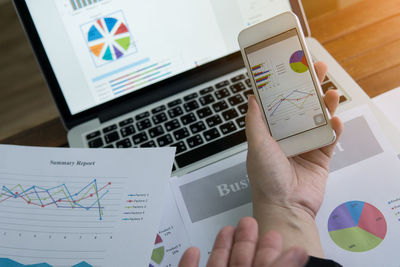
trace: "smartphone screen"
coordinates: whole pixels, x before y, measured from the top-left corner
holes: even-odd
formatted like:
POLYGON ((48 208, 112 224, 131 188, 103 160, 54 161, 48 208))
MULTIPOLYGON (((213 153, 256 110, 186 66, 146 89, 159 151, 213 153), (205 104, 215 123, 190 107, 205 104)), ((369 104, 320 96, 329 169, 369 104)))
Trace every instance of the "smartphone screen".
POLYGON ((287 138, 312 129, 326 125, 327 123, 320 101, 317 95, 314 83, 309 68, 310 68, 303 51, 296 28, 246 48, 245 51, 251 71, 251 75, 255 82, 256 87, 267 119, 271 134, 277 141, 287 138))

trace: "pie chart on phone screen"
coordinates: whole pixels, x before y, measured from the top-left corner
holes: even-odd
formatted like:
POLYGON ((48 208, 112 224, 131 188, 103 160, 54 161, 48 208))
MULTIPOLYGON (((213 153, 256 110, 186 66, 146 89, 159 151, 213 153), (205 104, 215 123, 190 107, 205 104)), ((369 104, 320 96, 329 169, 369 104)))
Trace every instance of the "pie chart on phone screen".
POLYGON ((350 201, 342 204, 335 208, 330 215, 328 221, 328 228, 329 234, 334 243, 343 249, 352 252, 363 252, 371 250, 378 246, 385 238, 387 231, 387 223, 382 213, 374 206, 368 203, 360 201, 350 201))
POLYGON ((305 57, 304 52, 303 50, 298 50, 291 55, 289 62, 291 68, 294 72, 299 73, 303 73, 308 71, 309 69, 309 65, 308 67, 307 61, 305 57))

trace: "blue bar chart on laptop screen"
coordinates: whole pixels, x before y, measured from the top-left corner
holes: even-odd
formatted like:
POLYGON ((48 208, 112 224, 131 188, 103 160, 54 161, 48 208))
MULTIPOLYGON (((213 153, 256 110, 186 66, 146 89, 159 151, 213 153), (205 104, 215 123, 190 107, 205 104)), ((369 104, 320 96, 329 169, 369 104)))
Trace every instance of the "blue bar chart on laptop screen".
POLYGON ((103 0, 70 0, 71 5, 73 10, 78 10, 94 4, 101 2, 103 0))

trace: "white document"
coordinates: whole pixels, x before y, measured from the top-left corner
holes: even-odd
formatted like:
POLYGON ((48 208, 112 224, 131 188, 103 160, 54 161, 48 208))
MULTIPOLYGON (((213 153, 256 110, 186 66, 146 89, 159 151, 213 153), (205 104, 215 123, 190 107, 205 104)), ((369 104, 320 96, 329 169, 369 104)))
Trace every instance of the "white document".
POLYGON ((373 98, 372 100, 383 112, 386 116, 386 117, 390 119, 392 123, 396 125, 399 130, 400 130, 400 88, 397 88, 392 90, 373 98))
MULTIPOLYGON (((187 233, 171 190, 169 185, 165 195, 161 221, 158 232, 155 239, 155 245, 153 250, 149 267, 163 266, 164 267, 178 266, 181 257, 185 251, 189 246, 189 241, 187 233)), ((175 177, 170 179, 176 179, 175 177)))
MULTIPOLYGON (((240 218, 252 215, 251 193, 245 165, 246 152, 237 155, 182 177, 171 182, 175 197, 190 239, 191 244, 200 248, 201 254, 200 266, 205 266, 207 260, 217 233, 225 225, 236 225, 240 218)), ((340 115, 345 124, 345 129, 337 146, 330 166, 331 172, 329 182, 339 180, 338 176, 347 181, 352 179, 353 169, 367 172, 368 170, 363 167, 368 161, 376 170, 380 170, 380 162, 374 159, 385 157, 391 159, 397 159, 390 145, 384 138, 374 117, 369 109, 365 106, 344 113, 340 115)), ((335 200, 335 190, 361 191, 365 194, 375 194, 374 187, 378 188, 386 176, 382 176, 382 180, 370 179, 368 184, 359 182, 356 186, 348 187, 346 183, 341 183, 343 189, 328 190, 328 194, 335 200)), ((320 228, 324 249, 331 241, 322 235, 322 231, 327 231, 325 222, 319 221, 320 228)), ((389 167, 400 163, 398 161, 388 160, 385 166, 387 171, 395 169, 389 167)), ((341 254, 327 254, 343 264, 347 263, 337 256, 341 254)), ((364 201, 375 203, 372 198, 359 198, 364 201)), ((392 238, 396 238, 395 228, 389 234, 393 233, 392 238)), ((388 196, 388 201, 396 196, 388 196)), ((398 191, 399 186, 395 185, 398 191)), ((327 220, 327 216, 322 217, 327 220)))
MULTIPOLYGON (((348 135, 359 135, 357 142, 363 143, 362 154, 370 156, 354 164, 349 164, 342 168, 331 172, 327 184, 324 201, 316 219, 324 251, 327 257, 335 260, 345 266, 398 266, 395 260, 397 251, 397 246, 400 235, 400 181, 398 177, 400 170, 400 164, 388 141, 384 138, 376 120, 369 109, 365 107, 360 107, 340 115, 344 121, 358 121, 358 124, 346 128, 341 140, 342 144, 346 144, 348 135), (368 130, 360 124, 360 114, 368 124, 368 130)), ((347 156, 359 152, 353 149, 349 150, 343 149, 347 156)))
POLYGON ((44 266, 147 266, 154 246, 154 238, 161 216, 162 201, 168 184, 175 148, 153 149, 99 150, 81 149, 42 148, 7 146, 0 146, 0 182, 1 186, 0 205, 0 266, 19 266, 10 264, 17 262, 23 264, 38 264, 44 266))

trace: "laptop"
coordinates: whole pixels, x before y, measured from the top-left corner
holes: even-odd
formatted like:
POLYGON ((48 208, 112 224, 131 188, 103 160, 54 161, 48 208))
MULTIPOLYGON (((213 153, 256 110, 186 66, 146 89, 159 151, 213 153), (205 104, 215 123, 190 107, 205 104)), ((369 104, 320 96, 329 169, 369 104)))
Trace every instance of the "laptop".
POLYGON ((175 146, 177 150, 172 174, 179 176, 240 152, 246 149, 245 122, 247 96, 252 93, 251 83, 242 61, 237 40, 238 33, 244 28, 288 10, 295 12, 299 16, 313 59, 326 61, 330 70, 322 85, 323 90, 336 89, 340 95, 340 109, 343 110, 368 101, 368 97, 354 81, 316 40, 312 38, 300 0, 194 0, 190 1, 86 0, 14 0, 14 4, 31 43, 68 133, 68 143, 72 147, 108 148, 152 147, 175 146))

